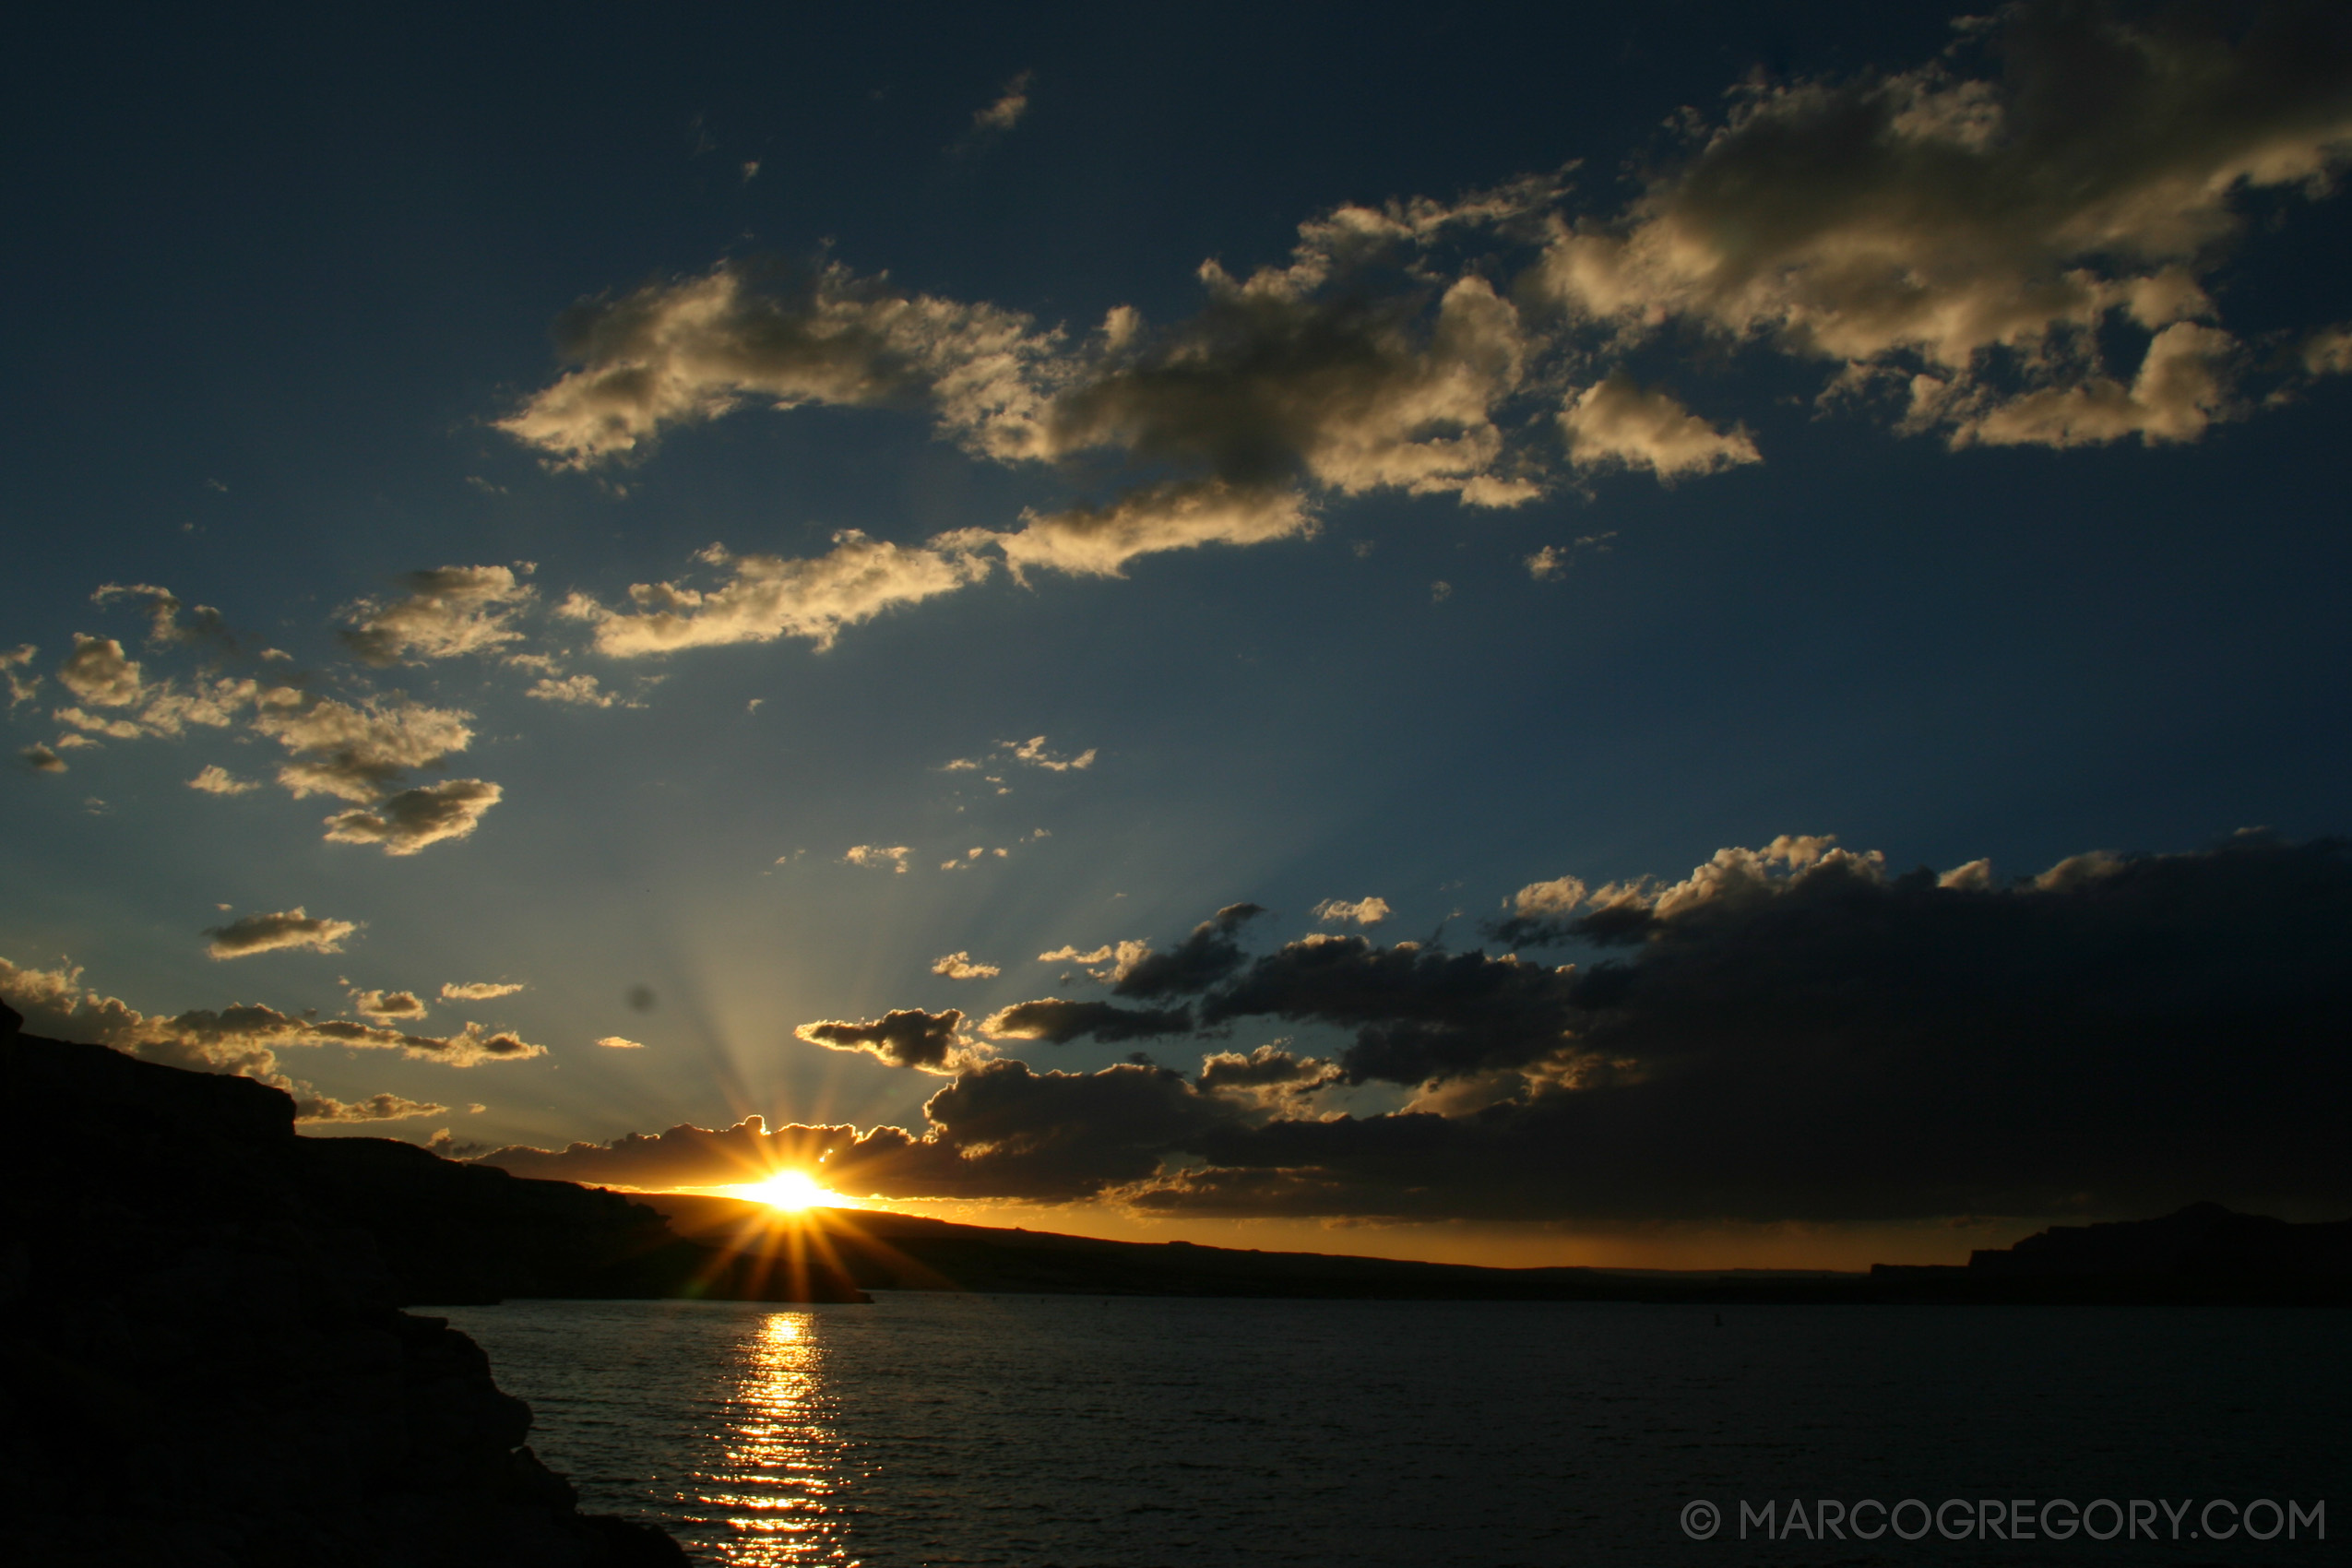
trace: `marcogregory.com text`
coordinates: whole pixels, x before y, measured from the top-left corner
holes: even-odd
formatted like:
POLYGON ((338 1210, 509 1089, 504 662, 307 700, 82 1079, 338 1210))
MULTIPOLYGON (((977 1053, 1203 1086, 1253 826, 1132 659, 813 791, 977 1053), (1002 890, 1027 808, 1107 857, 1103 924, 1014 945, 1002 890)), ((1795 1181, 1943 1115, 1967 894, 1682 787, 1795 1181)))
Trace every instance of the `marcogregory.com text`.
POLYGON ((1723 1536, 1740 1539, 1876 1540, 1888 1537, 1908 1541, 1942 1539, 2065 1540, 2078 1536, 2093 1540, 2325 1539, 2325 1501, 2202 1499, 2099 1499, 2080 1503, 2066 1499, 1948 1499, 1933 1503, 1918 1499, 1849 1501, 1831 1499, 1733 1503, 1731 1515, 1710 1500, 1693 1499, 1680 1511, 1682 1531, 1693 1540, 1723 1536))

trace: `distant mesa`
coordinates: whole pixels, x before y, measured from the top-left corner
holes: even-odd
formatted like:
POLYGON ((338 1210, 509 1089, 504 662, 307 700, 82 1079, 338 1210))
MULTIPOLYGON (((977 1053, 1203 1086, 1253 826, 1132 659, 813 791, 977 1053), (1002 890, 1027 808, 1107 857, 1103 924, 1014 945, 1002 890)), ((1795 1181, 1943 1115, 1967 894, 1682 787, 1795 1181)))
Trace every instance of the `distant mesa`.
POLYGON ((2298 1224, 2270 1217, 2238 1213, 2217 1203, 2201 1202, 2153 1219, 2053 1227, 2004 1249, 1974 1251, 1966 1265, 1930 1266, 1875 1265, 1872 1277, 1892 1282, 1959 1282, 1982 1288, 2029 1282, 2136 1282, 2153 1287, 2352 1280, 2352 1220, 2298 1224))

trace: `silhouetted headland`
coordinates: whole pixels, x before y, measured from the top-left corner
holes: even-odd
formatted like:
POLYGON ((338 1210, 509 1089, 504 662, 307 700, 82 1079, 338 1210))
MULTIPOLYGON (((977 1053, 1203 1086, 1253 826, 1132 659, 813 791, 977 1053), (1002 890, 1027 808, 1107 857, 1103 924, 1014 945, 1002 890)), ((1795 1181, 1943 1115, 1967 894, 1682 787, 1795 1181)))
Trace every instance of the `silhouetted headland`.
MULTIPOLYGON (((481 1301, 505 1295, 785 1294, 790 1279, 674 1235, 661 1218, 614 1194, 456 1165, 404 1144, 297 1137, 291 1099, 260 1083, 140 1062, 109 1049, 22 1035, 18 1015, 0 1004, 0 1087, 18 1121, 7 1143, 7 1229, 0 1243, 0 1561, 104 1568, 176 1564, 301 1568, 636 1568, 686 1562, 676 1543, 653 1526, 578 1513, 572 1487, 525 1447, 530 1409, 498 1389, 480 1348, 441 1320, 396 1309, 436 1298, 481 1301)), ((857 1297, 848 1281, 826 1273, 818 1283, 829 1298, 857 1297)))

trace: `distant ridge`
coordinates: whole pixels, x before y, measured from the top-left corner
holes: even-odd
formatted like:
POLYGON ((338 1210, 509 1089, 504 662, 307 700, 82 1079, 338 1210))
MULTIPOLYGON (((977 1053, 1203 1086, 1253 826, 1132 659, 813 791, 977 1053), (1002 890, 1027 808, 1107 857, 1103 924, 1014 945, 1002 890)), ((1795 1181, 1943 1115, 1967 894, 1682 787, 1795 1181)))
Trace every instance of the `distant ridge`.
MULTIPOLYGON (((1123 1241, 957 1223, 882 1211, 813 1209, 804 1222, 863 1289, 1127 1295, 1789 1304, 2111 1302, 2352 1305, 2352 1277, 2336 1265, 2352 1221, 2308 1227, 2198 1205, 2163 1219, 2052 1230, 2005 1252, 1979 1252, 1968 1266, 1875 1265, 1870 1272, 1491 1267, 1302 1253, 1273 1253, 1171 1242, 1123 1241), (2109 1234, 2176 1238, 2172 1250, 2106 1240, 2109 1234), (2189 1259, 2187 1266, 2150 1266, 2146 1258, 2189 1259), (2023 1268, 2000 1262, 2014 1255, 2030 1260, 2023 1268)), ((640 1194, 636 1201, 663 1212, 687 1236, 717 1236, 762 1221, 761 1205, 687 1194, 640 1194)))
POLYGON ((1872 1277, 1918 1279, 1940 1276, 1978 1283, 2125 1280, 2204 1283, 2352 1280, 2352 1220, 2299 1224, 2264 1216, 2237 1213, 2217 1203, 2200 1202, 2156 1218, 2053 1227, 2004 1249, 1974 1251, 1967 1265, 1934 1266, 1873 1265, 1872 1277))

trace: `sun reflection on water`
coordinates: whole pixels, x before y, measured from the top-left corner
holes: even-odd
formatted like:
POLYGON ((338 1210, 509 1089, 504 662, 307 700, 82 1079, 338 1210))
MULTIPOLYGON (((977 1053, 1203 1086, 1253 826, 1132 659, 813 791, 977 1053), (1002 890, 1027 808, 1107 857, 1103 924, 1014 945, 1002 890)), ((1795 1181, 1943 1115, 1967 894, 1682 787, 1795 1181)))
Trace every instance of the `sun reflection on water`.
POLYGON ((833 1398, 826 1384, 816 1313, 778 1312, 766 1316, 744 1348, 744 1373, 724 1408, 727 1429, 716 1434, 724 1458, 697 1494, 695 1522, 718 1525, 727 1532, 718 1550, 722 1562, 755 1568, 810 1563, 849 1564, 837 1460, 842 1442, 832 1422, 833 1398))

